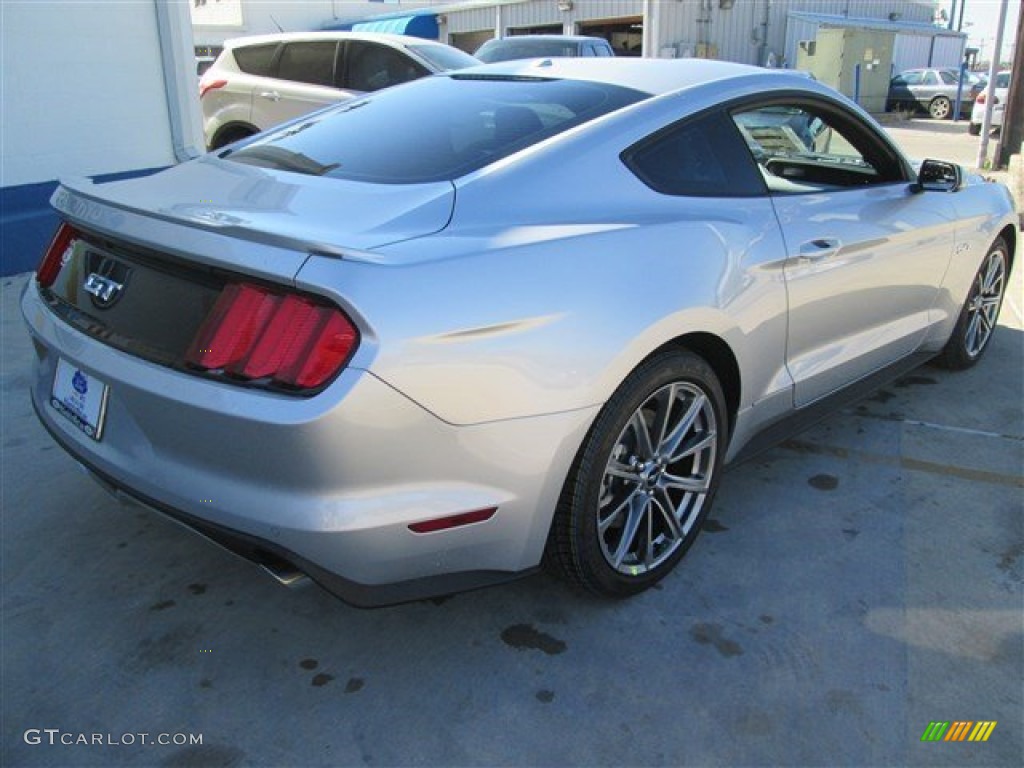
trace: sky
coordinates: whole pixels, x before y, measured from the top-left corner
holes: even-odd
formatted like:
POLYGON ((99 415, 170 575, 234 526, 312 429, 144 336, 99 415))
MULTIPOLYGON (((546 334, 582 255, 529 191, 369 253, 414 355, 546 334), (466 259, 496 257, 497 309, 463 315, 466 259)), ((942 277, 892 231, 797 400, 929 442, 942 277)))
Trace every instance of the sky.
MULTIPOLYGON (((963 31, 969 35, 969 47, 981 47, 982 58, 988 58, 994 44, 1000 7, 1002 0, 966 0, 963 31)), ((1023 0, 1009 0, 1005 25, 1001 57, 1004 62, 1009 61, 1023 0)), ((946 8, 948 14, 953 0, 946 0, 939 6, 946 8)))

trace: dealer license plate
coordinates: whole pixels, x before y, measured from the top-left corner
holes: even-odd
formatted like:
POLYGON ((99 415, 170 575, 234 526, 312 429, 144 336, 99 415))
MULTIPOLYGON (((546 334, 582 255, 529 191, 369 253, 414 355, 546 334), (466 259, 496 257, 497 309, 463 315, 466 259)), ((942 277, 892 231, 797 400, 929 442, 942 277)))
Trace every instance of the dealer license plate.
POLYGON ((94 376, 83 371, 63 359, 59 359, 53 384, 50 403, 53 408, 73 423, 87 435, 95 440, 100 440, 102 436, 108 390, 108 386, 94 376))

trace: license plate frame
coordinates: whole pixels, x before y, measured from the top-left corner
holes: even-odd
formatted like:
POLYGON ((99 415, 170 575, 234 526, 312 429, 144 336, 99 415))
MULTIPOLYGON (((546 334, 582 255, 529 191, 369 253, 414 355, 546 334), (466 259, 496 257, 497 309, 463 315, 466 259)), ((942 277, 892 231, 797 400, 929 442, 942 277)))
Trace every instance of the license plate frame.
POLYGON ((109 387, 105 382, 62 358, 58 358, 50 396, 50 404, 53 409, 67 419, 86 435, 96 441, 101 441, 105 424, 109 387))

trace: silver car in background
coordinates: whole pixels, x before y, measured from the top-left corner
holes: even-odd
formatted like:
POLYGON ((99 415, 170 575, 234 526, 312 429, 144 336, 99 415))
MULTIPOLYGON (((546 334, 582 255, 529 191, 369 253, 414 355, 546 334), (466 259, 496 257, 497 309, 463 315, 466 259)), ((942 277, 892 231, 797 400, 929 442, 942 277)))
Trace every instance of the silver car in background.
POLYGON ((52 199, 64 222, 21 300, 36 348, 32 400, 43 426, 107 488, 177 519, 288 580, 300 571, 355 605, 378 605, 492 584, 531 572, 543 563, 588 590, 613 597, 639 593, 666 576, 696 540, 727 462, 743 458, 929 358, 956 369, 976 364, 991 338, 1020 234, 1008 191, 947 163, 928 159, 915 169, 864 111, 826 86, 790 73, 711 61, 576 58, 499 64, 427 78, 338 105, 149 178, 103 184, 64 182, 52 199))
POLYGON ((965 73, 964 84, 960 86, 960 72, 955 68, 929 68, 907 70, 892 78, 889 88, 886 107, 887 111, 902 109, 922 110, 927 112, 931 118, 942 120, 952 117, 958 94, 960 98, 960 114, 969 113, 977 92, 974 87, 978 79, 971 73, 965 73))

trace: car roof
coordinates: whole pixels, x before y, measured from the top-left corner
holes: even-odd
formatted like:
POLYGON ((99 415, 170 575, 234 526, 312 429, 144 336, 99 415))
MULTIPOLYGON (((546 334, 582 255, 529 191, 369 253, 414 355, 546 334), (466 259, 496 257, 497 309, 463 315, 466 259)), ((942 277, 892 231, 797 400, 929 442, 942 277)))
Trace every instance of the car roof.
POLYGON ((548 34, 537 34, 533 35, 517 35, 500 38, 494 38, 486 42, 493 43, 504 42, 515 43, 534 40, 539 41, 566 42, 608 42, 605 38, 590 36, 579 36, 548 34))
POLYGON ((225 50, 249 45, 304 41, 360 40, 385 43, 393 45, 402 45, 447 46, 437 41, 417 37, 387 33, 336 31, 309 31, 305 32, 297 32, 279 33, 231 38, 224 41, 225 50))
POLYGON ((654 95, 659 95, 710 81, 754 75, 774 76, 785 75, 792 78, 794 87, 806 88, 810 78, 778 69, 766 69, 749 65, 705 59, 656 59, 600 57, 544 57, 538 58, 501 62, 458 70, 456 76, 527 77, 589 81, 624 87, 654 95))

